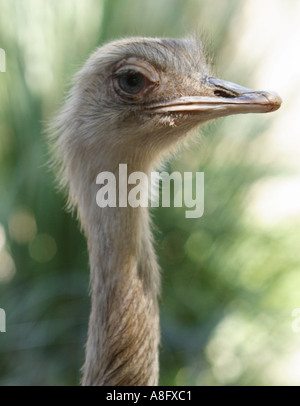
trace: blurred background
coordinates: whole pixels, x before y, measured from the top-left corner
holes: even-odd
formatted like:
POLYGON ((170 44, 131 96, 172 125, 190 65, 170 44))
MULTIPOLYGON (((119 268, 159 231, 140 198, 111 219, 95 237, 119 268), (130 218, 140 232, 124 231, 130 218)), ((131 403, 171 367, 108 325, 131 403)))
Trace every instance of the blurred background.
POLYGON ((0 333, 0 385, 75 385, 79 383, 89 312, 87 247, 76 222, 64 209, 64 199, 56 190, 53 175, 47 166, 47 144, 44 133, 45 126, 59 107, 70 84, 70 79, 94 49, 107 40, 134 35, 180 37, 195 31, 203 35, 216 75, 251 88, 278 91, 284 102, 280 111, 267 115, 241 115, 219 120, 202 128, 199 141, 169 164, 170 171, 205 171, 205 210, 202 219, 185 219, 185 208, 161 208, 154 211, 155 224, 160 231, 155 233, 156 247, 162 269, 163 296, 160 303, 162 332, 160 385, 300 385, 300 323, 298 317, 300 305, 300 134, 297 122, 300 109, 299 75, 300 5, 299 0, 214 0, 13 0, 0 0, 0 47, 6 51, 6 73, 0 73, 0 306, 6 311, 6 333, 0 333))

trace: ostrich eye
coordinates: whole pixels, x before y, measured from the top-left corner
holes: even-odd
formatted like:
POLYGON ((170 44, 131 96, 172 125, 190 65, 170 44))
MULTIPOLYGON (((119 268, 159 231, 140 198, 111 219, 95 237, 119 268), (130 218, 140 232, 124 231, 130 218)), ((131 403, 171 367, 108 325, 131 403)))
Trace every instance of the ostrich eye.
POLYGON ((133 71, 129 71, 120 75, 118 79, 118 82, 120 89, 129 94, 134 95, 138 94, 139 93, 144 89, 146 82, 146 78, 141 73, 133 71))
POLYGON ((139 103, 145 98, 150 91, 159 86, 159 77, 158 73, 153 66, 146 62, 133 57, 120 61, 116 66, 111 77, 114 90, 124 101, 132 103, 139 103))

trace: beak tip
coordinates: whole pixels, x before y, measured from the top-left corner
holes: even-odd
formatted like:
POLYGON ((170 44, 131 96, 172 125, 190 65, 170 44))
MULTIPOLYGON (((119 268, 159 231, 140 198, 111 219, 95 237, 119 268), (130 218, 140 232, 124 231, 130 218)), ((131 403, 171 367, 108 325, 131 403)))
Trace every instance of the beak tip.
POLYGON ((273 111, 275 111, 279 109, 282 103, 282 99, 281 98, 277 93, 272 91, 268 91, 267 93, 266 91, 264 95, 268 101, 269 107, 270 105, 270 112, 273 111))

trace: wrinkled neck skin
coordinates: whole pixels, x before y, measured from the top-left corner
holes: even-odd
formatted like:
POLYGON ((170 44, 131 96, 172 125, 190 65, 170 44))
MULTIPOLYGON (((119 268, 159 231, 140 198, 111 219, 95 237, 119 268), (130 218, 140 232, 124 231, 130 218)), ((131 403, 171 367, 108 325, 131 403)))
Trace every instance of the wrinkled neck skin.
MULTIPOLYGON (((150 232, 149 215, 147 208, 133 208, 129 207, 121 208, 99 208, 96 204, 96 191, 100 189, 94 176, 86 190, 92 191, 89 195, 89 202, 82 201, 79 207, 83 225, 87 236, 91 271, 90 281, 91 291, 91 310, 86 348, 86 359, 83 368, 82 385, 116 385, 120 386, 139 385, 158 385, 158 365, 159 321, 157 297, 159 292, 159 272, 152 244, 152 237, 150 232)), ((102 163, 99 172, 103 170, 115 172, 117 180, 118 164, 110 162, 109 166, 102 163)), ((138 168, 134 165, 131 170, 138 168)), ((128 168, 130 174, 130 164, 128 168)))

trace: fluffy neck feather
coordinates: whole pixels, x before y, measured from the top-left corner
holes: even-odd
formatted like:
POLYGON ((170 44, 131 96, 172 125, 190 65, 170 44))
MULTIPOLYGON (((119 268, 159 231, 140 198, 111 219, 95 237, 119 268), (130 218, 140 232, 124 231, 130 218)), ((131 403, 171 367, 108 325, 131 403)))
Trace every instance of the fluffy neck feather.
POLYGON ((103 209, 102 218, 88 234, 88 244, 90 255, 91 276, 92 304, 86 350, 86 359, 83 369, 82 385, 157 385, 158 373, 158 358, 159 326, 157 296, 159 280, 158 269, 152 247, 149 241, 148 214, 146 209, 115 208, 103 209))
MULTIPOLYGON (((157 297, 159 290, 159 271, 152 243, 149 214, 147 208, 118 208, 107 207, 100 209, 96 203, 96 194, 99 188, 96 184, 96 175, 105 170, 115 173, 118 184, 118 160, 107 162, 103 159, 98 164, 84 165, 79 163, 87 162, 83 155, 85 150, 81 149, 76 152, 76 159, 67 170, 72 171, 71 195, 77 203, 81 221, 87 237, 90 261, 91 310, 86 348, 86 359, 83 368, 82 385, 156 385, 158 380, 159 319, 157 297), (98 168, 96 173, 91 172, 91 166, 98 168)), ((131 163, 128 167, 128 173, 141 169, 140 165, 131 163)))

